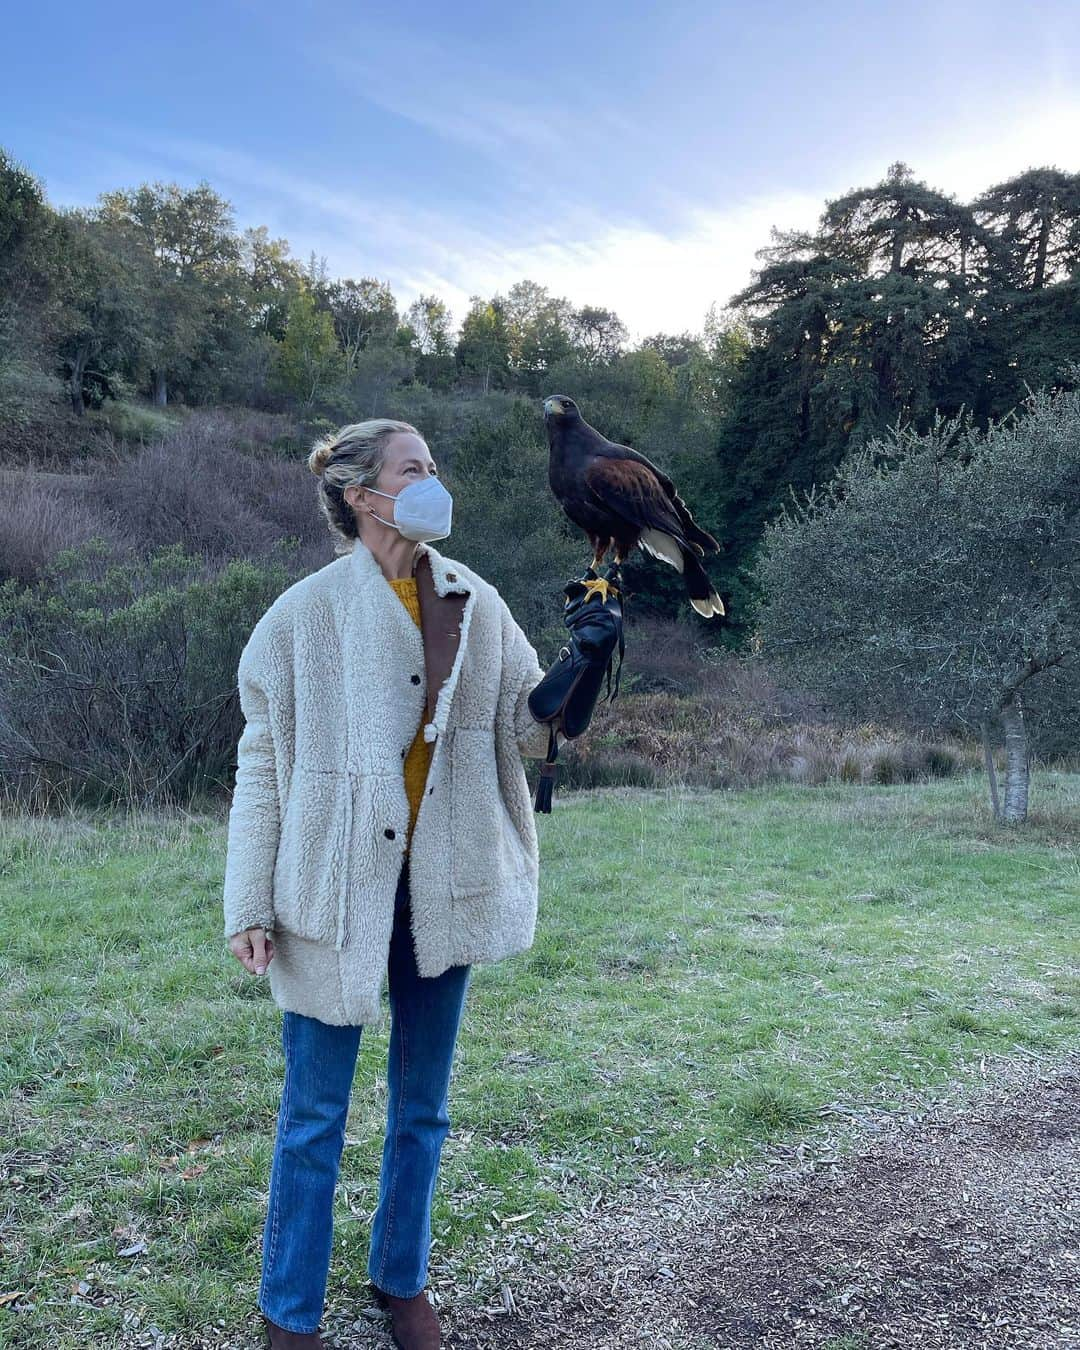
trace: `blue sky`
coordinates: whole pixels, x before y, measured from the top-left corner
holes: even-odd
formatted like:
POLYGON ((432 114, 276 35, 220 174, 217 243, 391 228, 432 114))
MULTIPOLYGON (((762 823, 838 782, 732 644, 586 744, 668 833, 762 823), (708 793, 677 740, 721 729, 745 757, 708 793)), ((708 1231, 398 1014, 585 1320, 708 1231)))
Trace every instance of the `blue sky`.
POLYGON ((402 308, 423 291, 441 294, 459 322, 473 293, 489 296, 526 277, 573 301, 615 308, 636 338, 655 331, 699 331, 710 303, 720 306, 747 280, 771 228, 812 224, 826 198, 877 180, 899 158, 932 185, 963 198, 1033 164, 1080 171, 1080 31, 1075 0, 909 3, 669 0, 663 5, 608 0, 509 5, 412 0, 390 5, 234 0, 169 6, 41 3, 8 9, 0 101, 0 145, 39 176, 55 206, 92 205, 100 191, 161 179, 191 185, 205 178, 233 204, 238 227, 264 224, 303 260, 314 249, 335 276, 376 276, 390 283, 402 308))

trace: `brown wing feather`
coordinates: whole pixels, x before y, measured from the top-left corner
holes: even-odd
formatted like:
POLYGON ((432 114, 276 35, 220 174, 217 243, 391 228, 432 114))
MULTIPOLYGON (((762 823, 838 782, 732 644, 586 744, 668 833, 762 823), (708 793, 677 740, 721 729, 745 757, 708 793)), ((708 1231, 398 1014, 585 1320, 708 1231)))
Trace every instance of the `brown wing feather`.
POLYGON ((583 474, 586 485, 601 504, 620 517, 642 529, 656 528, 684 542, 683 527, 664 489, 650 469, 632 459, 600 458, 587 465, 583 474))
POLYGON ((589 424, 583 424, 582 432, 598 460, 607 463, 634 463, 642 466, 656 478, 670 502, 680 525, 680 537, 700 554, 719 551, 720 546, 714 536, 697 524, 673 481, 663 470, 644 454, 627 445, 610 441, 589 424))

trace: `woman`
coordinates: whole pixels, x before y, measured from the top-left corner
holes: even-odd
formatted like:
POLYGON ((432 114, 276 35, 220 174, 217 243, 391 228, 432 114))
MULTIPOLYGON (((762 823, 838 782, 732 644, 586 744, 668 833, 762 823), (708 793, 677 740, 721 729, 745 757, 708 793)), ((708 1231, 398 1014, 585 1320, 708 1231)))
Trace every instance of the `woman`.
POLYGON ((229 818, 224 889, 225 932, 233 955, 254 975, 268 972, 272 995, 283 1011, 284 1081, 276 1131, 258 1303, 274 1350, 317 1348, 331 1252, 333 1201, 362 1026, 383 1024, 383 976, 389 991, 388 1117, 368 1267, 374 1297, 392 1314, 395 1344, 413 1350, 440 1345, 438 1318, 424 1293, 431 1236, 430 1213, 442 1145, 449 1128, 447 1101, 452 1058, 472 963, 498 960, 531 947, 536 922, 539 860, 533 809, 521 756, 544 757, 548 728, 531 717, 526 699, 543 674, 536 653, 493 585, 430 545, 450 532, 452 504, 423 438, 405 421, 374 419, 345 427, 316 444, 307 463, 320 480, 319 502, 341 556, 285 590, 258 620, 239 659, 238 686, 245 727, 238 744, 236 781, 229 818))

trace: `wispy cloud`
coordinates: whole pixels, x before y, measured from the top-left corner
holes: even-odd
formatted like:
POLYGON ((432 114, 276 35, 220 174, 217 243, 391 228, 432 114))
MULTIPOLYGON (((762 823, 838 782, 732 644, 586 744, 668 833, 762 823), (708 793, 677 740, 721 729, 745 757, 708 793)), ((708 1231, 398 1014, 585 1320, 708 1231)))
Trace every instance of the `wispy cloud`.
POLYGON ((332 46, 324 41, 307 45, 308 61, 337 74, 341 97, 349 92, 441 137, 498 158, 522 151, 545 160, 615 137, 641 133, 641 128, 629 122, 580 71, 576 73, 570 91, 560 87, 558 51, 538 50, 531 65, 513 74, 494 62, 483 44, 441 34, 438 43, 415 31, 405 32, 387 25, 376 27, 366 18, 357 45, 338 34, 332 46), (351 54, 357 46, 366 54, 362 58, 351 54))
POLYGON ((324 41, 310 43, 304 50, 310 64, 337 77, 337 98, 368 103, 475 157, 471 171, 509 199, 531 207, 532 219, 551 218, 573 229, 607 209, 624 218, 638 218, 634 206, 617 191, 636 179, 635 165, 650 165, 648 193, 652 209, 676 209, 683 199, 683 185, 673 191, 664 179, 673 172, 674 146, 664 143, 659 125, 622 108, 626 92, 561 59, 558 41, 539 48, 512 66, 493 60, 489 46, 480 41, 440 34, 439 41, 383 23, 376 26, 365 16, 361 40, 354 44, 340 35, 331 47, 324 41))
MULTIPOLYGON (((845 163, 835 151, 809 191, 764 193, 725 203, 685 203, 669 227, 608 218, 598 205, 582 204, 576 213, 521 213, 520 203, 510 201, 478 218, 429 205, 421 192, 407 199, 390 196, 374 176, 367 183, 362 170, 326 176, 287 169, 247 151, 190 138, 135 135, 115 126, 117 163, 141 166, 139 178, 174 175, 180 165, 191 175, 205 178, 234 201, 243 224, 267 223, 290 240, 296 256, 325 255, 331 275, 378 276, 389 283, 403 308, 423 292, 439 294, 460 322, 472 294, 490 296, 527 277, 575 304, 603 305, 617 311, 636 339, 655 331, 699 331, 710 304, 722 306, 751 279, 756 251, 768 243, 771 227, 812 227, 827 198, 879 180, 892 159, 905 159, 931 186, 964 199, 1028 167, 1052 162, 1075 173, 1080 142, 1080 96, 1059 88, 1031 101, 999 111, 991 124, 977 108, 966 125, 954 125, 935 142, 905 143, 898 137, 875 162, 845 163)), ((468 127, 477 115, 473 101, 459 134, 481 139, 468 127)), ((500 105, 497 100, 485 104, 484 118, 500 105)))
MULTIPOLYGON (((399 200, 388 194, 377 181, 355 186, 356 174, 317 177, 285 168, 265 158, 241 149, 187 137, 149 136, 114 127, 125 143, 124 163, 141 163, 140 177, 168 176, 182 170, 188 176, 204 177, 224 195, 235 198, 234 204, 250 223, 263 207, 302 220, 306 237, 313 226, 325 225, 332 233, 352 238, 370 251, 388 250, 406 257, 419 250, 437 259, 443 246, 443 234, 447 223, 445 214, 419 200, 399 200), (142 148, 146 158, 136 161, 134 151, 142 148)), ((489 232, 458 225, 458 243, 481 249, 491 240, 489 232)), ((317 237, 305 239, 318 252, 324 252, 317 237)), ((510 227, 510 219, 494 220, 495 226, 510 227)))
POLYGON ((370 194, 281 168, 243 151, 198 140, 156 137, 130 138, 125 161, 134 162, 133 149, 144 143, 147 155, 142 176, 174 174, 179 165, 208 180, 240 207, 246 223, 293 220, 286 232, 297 256, 325 255, 332 275, 377 275, 389 281, 402 307, 424 293, 440 294, 460 322, 474 293, 490 297, 527 277, 575 303, 613 307, 638 336, 661 329, 699 329, 711 301, 721 304, 748 279, 755 249, 767 241, 771 224, 811 223, 821 203, 817 198, 790 194, 744 203, 725 210, 697 209, 687 214, 685 227, 673 236, 637 226, 611 225, 599 215, 578 238, 558 235, 558 222, 525 225, 509 218, 485 220, 484 229, 417 202, 393 201, 374 189, 370 194))
POLYGON ((728 210, 697 210, 683 231, 669 236, 651 230, 611 228, 593 238, 526 248, 507 246, 484 258, 460 256, 452 269, 420 269, 408 278, 408 287, 441 294, 458 314, 463 313, 469 293, 491 295, 526 277, 546 286, 552 294, 566 297, 574 303, 601 305, 615 310, 627 325, 634 341, 654 332, 700 331, 711 302, 720 307, 751 278, 755 251, 768 242, 771 225, 812 225, 821 206, 819 198, 790 194, 746 202, 728 210))
POLYGON ((989 129, 982 116, 933 144, 887 147, 879 162, 851 166, 825 165, 815 192, 778 192, 719 206, 706 204, 686 210, 678 227, 671 231, 603 225, 586 237, 518 245, 506 239, 494 254, 474 255, 454 243, 451 267, 424 266, 410 274, 407 286, 438 293, 463 312, 468 293, 491 294, 526 276, 579 304, 601 304, 616 310, 637 338, 656 331, 699 331, 711 302, 721 306, 747 284, 759 263, 754 254, 769 242, 771 229, 813 227, 827 199, 880 180, 892 159, 907 159, 917 176, 945 193, 967 201, 989 186, 1033 166, 1052 163, 1076 173, 1080 131, 1080 98, 1062 93, 1034 106, 1012 108, 989 129))

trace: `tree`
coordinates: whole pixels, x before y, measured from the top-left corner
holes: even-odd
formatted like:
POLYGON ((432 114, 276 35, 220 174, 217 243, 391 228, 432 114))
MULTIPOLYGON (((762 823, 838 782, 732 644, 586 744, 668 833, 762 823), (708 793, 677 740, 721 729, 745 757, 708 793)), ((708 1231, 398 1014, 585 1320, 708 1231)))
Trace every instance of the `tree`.
POLYGON ((46 202, 42 185, 34 176, 0 149, 0 359, 6 354, 37 355, 47 352, 52 341, 57 302, 53 274, 64 249, 58 234, 55 214, 46 202))
POLYGON ((411 331, 413 348, 421 355, 442 357, 450 354, 452 350, 451 336, 452 318, 449 307, 436 295, 422 295, 407 309, 406 322, 411 331))
POLYGON ((574 346, 571 338, 572 310, 567 300, 550 296, 546 288, 532 281, 525 280, 512 285, 502 306, 505 319, 510 368, 527 392, 539 395, 541 381, 545 373, 556 361, 569 354, 574 346))
POLYGON ((510 342, 505 306, 498 297, 488 302, 478 296, 471 296, 470 308, 463 321, 455 352, 458 367, 463 375, 478 378, 482 392, 487 395, 493 387, 503 388, 509 382, 510 342))
POLYGON ((727 310, 718 314, 715 304, 711 304, 706 315, 701 339, 690 349, 684 368, 676 371, 677 386, 680 393, 709 420, 716 422, 729 413, 734 405, 735 381, 749 351, 749 335, 747 326, 737 313, 727 310))
POLYGON ((326 285, 317 295, 318 303, 329 310, 347 369, 355 369, 359 355, 371 345, 390 345, 394 342, 398 326, 398 314, 393 295, 388 285, 373 278, 364 278, 359 281, 346 279, 326 285))
POLYGON ((153 340, 146 328, 151 304, 142 284, 146 279, 137 265, 129 266, 127 239, 117 236, 91 213, 75 210, 63 213, 60 221, 66 240, 63 269, 57 272, 57 288, 62 300, 57 338, 58 348, 67 381, 71 408, 80 417, 88 401, 99 403, 113 391, 120 371, 139 365, 140 354, 153 340))
POLYGON ((370 344, 357 356, 355 364, 339 388, 338 406, 351 416, 358 408, 367 417, 401 415, 394 412, 396 392, 415 377, 417 357, 414 352, 395 343, 389 344, 379 342, 370 344))
POLYGON ((756 539, 766 518, 778 507, 787 484, 806 489, 840 460, 855 422, 849 417, 839 416, 834 402, 827 410, 819 396, 832 355, 831 338, 839 327, 840 292, 859 277, 854 265, 818 255, 770 262, 758 272, 753 283, 732 299, 732 307, 744 320, 750 341, 746 358, 734 373, 731 407, 722 432, 720 453, 733 505, 745 518, 747 534, 756 539))
POLYGON ((434 294, 420 295, 408 308, 402 330, 407 346, 415 358, 415 378, 429 388, 443 390, 451 388, 457 368, 452 335, 452 316, 447 304, 434 294))
POLYGON ((290 302, 284 339, 277 354, 276 373, 280 388, 298 400, 304 409, 309 409, 344 375, 344 365, 330 315, 325 311, 317 311, 311 289, 304 283, 290 302))
POLYGON ((1006 754, 1004 802, 999 804, 992 760, 987 761, 995 818, 1011 823, 1026 819, 1031 729, 1025 723, 1025 707, 1039 702, 1040 681, 1062 705, 1042 708, 1050 717, 1069 718, 1080 695, 1080 400, 1080 392, 1039 392, 1029 397, 1020 413, 980 431, 969 417, 939 418, 925 434, 899 428, 852 451, 833 480, 767 524, 757 573, 762 595, 758 616, 762 651, 832 699, 848 716, 895 716, 937 729, 980 731, 988 747, 992 728, 1003 725, 1006 754))
POLYGON ((104 224, 136 245, 131 256, 140 260, 146 292, 150 298, 149 351, 154 403, 160 406, 167 404, 169 379, 183 376, 203 352, 215 321, 217 309, 230 303, 241 250, 233 230, 231 206, 204 181, 192 189, 161 183, 101 194, 97 215, 104 224))
POLYGON ((639 344, 641 348, 655 351, 673 369, 687 363, 700 348, 700 337, 685 330, 680 334, 670 334, 662 332, 646 336, 639 344))
POLYGON ((939 411, 955 416, 966 406, 983 414, 983 391, 989 381, 989 354, 980 311, 993 275, 994 241, 971 209, 915 180, 907 166, 897 163, 877 185, 853 191, 827 204, 815 231, 773 232, 773 244, 759 252, 764 265, 730 305, 745 322, 750 341, 744 360, 736 363, 719 450, 728 484, 728 536, 740 540, 743 553, 755 548, 764 522, 774 514, 790 485, 802 491, 829 478, 846 452, 900 422, 925 431, 939 411))
POLYGON ((313 248, 309 253, 308 261, 303 272, 304 278, 310 289, 316 293, 326 288, 329 283, 329 275, 326 256, 318 256, 313 248))
POLYGON ((1049 385, 1061 381, 1066 363, 1080 360, 1080 174, 1066 174, 1053 168, 1033 169, 986 191, 973 205, 975 215, 996 238, 993 284, 982 305, 980 316, 988 375, 983 403, 988 414, 1002 413, 1023 397, 1026 385, 1049 385))
POLYGON ((289 304, 302 284, 303 272, 298 263, 290 257, 290 246, 286 239, 271 240, 265 225, 244 230, 240 246, 240 265, 246 285, 245 307, 249 326, 254 331, 264 333, 279 341, 284 337, 289 304))
POLYGON ((1039 290, 1050 284, 1074 277, 1080 265, 1080 174, 1068 174, 1053 168, 1033 169, 987 190, 973 203, 973 213, 985 228, 994 231, 1002 245, 995 254, 1003 287, 1013 290, 1039 290))
POLYGON ((993 244, 969 208, 915 180, 906 165, 896 163, 879 184, 853 192, 827 204, 814 237, 778 235, 771 257, 804 258, 808 253, 847 271, 837 275, 827 326, 820 334, 824 343, 820 387, 815 392, 830 423, 866 439, 902 417, 924 427, 939 406, 956 413, 965 399, 953 390, 969 369, 977 338, 975 308, 989 281, 993 244))
POLYGON ((914 179, 908 166, 898 161, 889 167, 885 179, 871 187, 857 190, 827 203, 814 244, 823 254, 851 262, 863 276, 880 277, 892 273, 941 284, 949 291, 986 277, 989 248, 985 228, 976 220, 970 208, 914 179))
POLYGON ((585 306, 570 312, 568 326, 570 341, 588 364, 598 364, 612 361, 621 353, 628 336, 628 329, 613 311, 593 306, 585 306))

